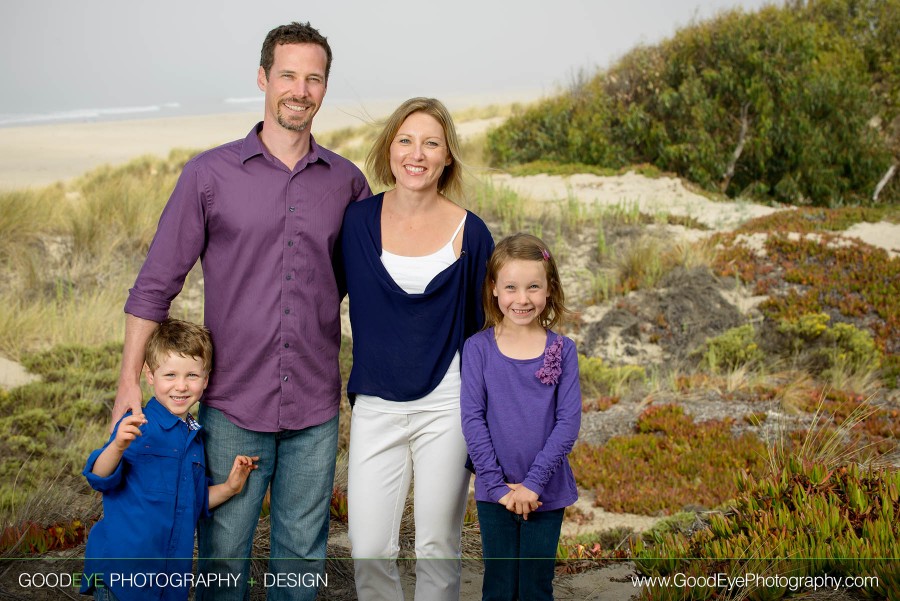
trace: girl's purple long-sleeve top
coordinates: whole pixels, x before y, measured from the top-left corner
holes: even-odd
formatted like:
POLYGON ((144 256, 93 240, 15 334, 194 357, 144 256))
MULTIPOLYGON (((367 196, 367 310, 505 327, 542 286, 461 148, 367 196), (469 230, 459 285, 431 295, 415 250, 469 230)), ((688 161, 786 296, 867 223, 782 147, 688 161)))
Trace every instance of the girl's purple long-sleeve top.
POLYGON ((509 490, 506 483, 520 483, 536 493, 543 504, 537 511, 547 511, 569 506, 577 500, 577 488, 567 457, 578 436, 581 417, 581 399, 576 346, 570 339, 548 330, 544 355, 533 359, 522 360, 505 357, 497 346, 492 327, 474 335, 466 341, 462 357, 462 383, 461 400, 462 426, 470 457, 475 467, 475 497, 477 501, 498 502, 509 490))

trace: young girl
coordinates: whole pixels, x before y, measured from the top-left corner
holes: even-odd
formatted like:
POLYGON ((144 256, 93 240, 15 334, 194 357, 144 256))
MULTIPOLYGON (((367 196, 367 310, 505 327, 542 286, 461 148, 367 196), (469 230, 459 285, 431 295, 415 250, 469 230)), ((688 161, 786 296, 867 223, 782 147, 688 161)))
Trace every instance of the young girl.
POLYGON ((565 507, 577 501, 577 489, 567 457, 577 438, 581 419, 581 400, 576 346, 570 339, 551 331, 565 314, 564 296, 555 262, 545 244, 534 236, 518 233, 499 242, 488 263, 483 294, 486 328, 468 339, 463 350, 461 406, 463 432, 476 475, 475 491, 485 564, 482 601, 515 600, 527 594, 529 599, 553 599, 552 586, 556 551, 565 507))

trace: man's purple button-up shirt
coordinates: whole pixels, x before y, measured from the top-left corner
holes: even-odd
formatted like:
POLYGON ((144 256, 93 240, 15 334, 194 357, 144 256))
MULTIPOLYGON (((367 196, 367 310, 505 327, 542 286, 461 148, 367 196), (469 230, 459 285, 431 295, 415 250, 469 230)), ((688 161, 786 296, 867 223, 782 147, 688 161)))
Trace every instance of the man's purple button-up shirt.
POLYGON ((205 324, 211 330, 214 346, 214 365, 203 401, 226 414, 234 423, 246 429, 263 432, 300 429, 324 423, 336 415, 340 400, 338 354, 340 342, 339 293, 332 263, 343 215, 349 203, 372 195, 364 176, 354 164, 310 140, 310 152, 291 170, 269 153, 258 137, 263 124, 258 124, 245 138, 205 152, 188 162, 161 216, 155 237, 125 306, 125 312, 157 323, 167 317, 172 299, 181 291, 186 275, 199 257, 203 267, 205 293, 205 324))

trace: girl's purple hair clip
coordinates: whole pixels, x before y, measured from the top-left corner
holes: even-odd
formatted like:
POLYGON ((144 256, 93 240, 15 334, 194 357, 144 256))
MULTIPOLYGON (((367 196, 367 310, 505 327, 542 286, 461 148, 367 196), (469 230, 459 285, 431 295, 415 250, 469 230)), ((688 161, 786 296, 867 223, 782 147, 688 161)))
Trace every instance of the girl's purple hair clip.
POLYGON ((550 254, 548 250, 542 248, 541 251, 543 258, 545 261, 549 261, 550 257, 550 254))

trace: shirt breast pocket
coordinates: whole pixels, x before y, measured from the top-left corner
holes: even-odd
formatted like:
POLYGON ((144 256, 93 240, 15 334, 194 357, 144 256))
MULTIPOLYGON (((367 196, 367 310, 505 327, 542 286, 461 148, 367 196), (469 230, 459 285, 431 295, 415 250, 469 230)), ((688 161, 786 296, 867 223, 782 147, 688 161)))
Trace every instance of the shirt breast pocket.
POLYGON ((191 454, 192 465, 194 481, 197 483, 206 483, 206 475, 205 458, 203 452, 196 452, 191 454))
POLYGON ((133 474, 142 490, 165 495, 175 495, 179 472, 180 455, 179 450, 161 447, 142 447, 137 449, 133 457, 133 474))

